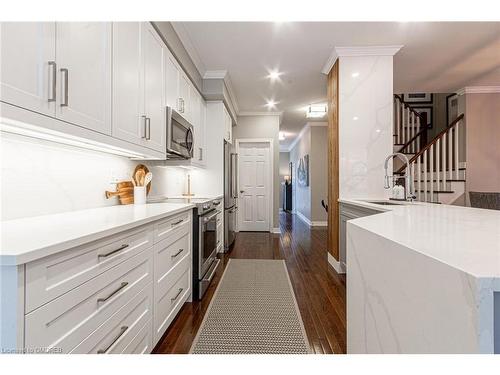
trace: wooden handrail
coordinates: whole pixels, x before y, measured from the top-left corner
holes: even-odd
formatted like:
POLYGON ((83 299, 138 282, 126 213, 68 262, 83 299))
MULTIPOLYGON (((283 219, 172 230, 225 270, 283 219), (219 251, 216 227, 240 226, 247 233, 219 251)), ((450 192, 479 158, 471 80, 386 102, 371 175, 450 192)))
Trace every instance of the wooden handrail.
MULTIPOLYGON (((443 136, 445 134, 452 128, 461 120, 465 117, 462 113, 443 130, 435 136, 431 142, 430 142, 423 148, 412 157, 409 161, 410 164, 416 160, 427 150, 433 145, 437 142, 437 140, 443 136)), ((398 169, 399 170, 394 173, 401 173, 406 167, 406 165, 404 165, 398 169)))
POLYGON ((404 144, 398 152, 402 152, 405 149, 414 141, 419 137, 425 132, 429 130, 429 127, 426 126, 412 137, 409 141, 404 144))
POLYGON ((414 110, 407 102, 405 102, 403 98, 397 94, 394 94, 394 97, 398 99, 402 104, 403 102, 404 107, 407 108, 418 117, 422 120, 422 115, 414 110))

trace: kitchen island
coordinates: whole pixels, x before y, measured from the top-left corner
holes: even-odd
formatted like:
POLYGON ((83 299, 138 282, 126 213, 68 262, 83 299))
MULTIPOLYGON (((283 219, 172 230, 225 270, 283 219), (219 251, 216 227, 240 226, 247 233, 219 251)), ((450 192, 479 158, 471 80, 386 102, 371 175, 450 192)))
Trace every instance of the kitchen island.
POLYGON ((378 207, 381 213, 348 221, 346 237, 347 258, 347 353, 500 353, 500 211, 489 210, 434 204, 411 203, 402 205, 380 206, 358 200, 342 199, 341 203, 370 208, 378 207))

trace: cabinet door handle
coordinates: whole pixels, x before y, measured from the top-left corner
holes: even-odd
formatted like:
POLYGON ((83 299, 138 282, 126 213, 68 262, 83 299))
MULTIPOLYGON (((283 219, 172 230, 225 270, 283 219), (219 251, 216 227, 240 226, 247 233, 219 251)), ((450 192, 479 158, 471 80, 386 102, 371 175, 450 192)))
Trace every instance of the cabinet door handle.
POLYGON ((171 223, 171 226, 175 226, 183 222, 184 220, 185 219, 181 219, 173 223, 171 223))
POLYGON ((146 127, 145 131, 146 133, 146 137, 145 135, 146 140, 150 140, 151 138, 151 119, 148 117, 147 116, 145 121, 146 127))
POLYGON ((98 257, 99 258, 107 257, 120 251, 123 250, 129 246, 128 244, 123 244, 118 248, 110 252, 103 254, 99 254, 98 257))
POLYGON ((199 161, 202 161, 203 159, 203 148, 199 147, 199 161))
POLYGON ((142 117, 143 131, 143 135, 142 133, 141 138, 146 139, 147 139, 146 136, 147 133, 146 128, 147 117, 144 115, 140 116, 142 117))
POLYGON ((122 326, 119 333, 106 348, 97 350, 97 354, 104 354, 108 352, 108 351, 123 334, 127 331, 128 327, 129 326, 122 326))
POLYGON ((62 76, 64 76, 63 83, 64 81, 64 88, 63 101, 60 106, 63 107, 67 107, 69 103, 68 95, 69 89, 69 72, 67 68, 61 68, 60 71, 62 76))
POLYGON ((124 288, 128 285, 128 282, 122 282, 120 286, 106 297, 97 299, 97 302, 100 303, 105 302, 108 300, 124 288))
POLYGON ((52 76, 51 83, 52 86, 50 92, 51 90, 51 97, 48 98, 48 102, 55 102, 56 100, 56 82, 57 70, 57 66, 55 61, 49 61, 48 64, 51 69, 52 76))
POLYGON ((172 259, 175 258, 183 252, 184 250, 182 247, 177 253, 171 256, 172 259))
POLYGON ((183 288, 179 288, 179 289, 176 295, 174 296, 176 297, 171 298, 171 303, 175 301, 179 297, 183 290, 183 288))

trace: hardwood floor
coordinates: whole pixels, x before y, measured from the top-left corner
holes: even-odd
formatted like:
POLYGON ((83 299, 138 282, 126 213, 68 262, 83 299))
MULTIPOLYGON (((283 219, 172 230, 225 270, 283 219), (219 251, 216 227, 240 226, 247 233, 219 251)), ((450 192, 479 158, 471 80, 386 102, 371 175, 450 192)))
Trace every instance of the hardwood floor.
POLYGON ((195 336, 229 258, 252 259, 284 259, 286 263, 309 341, 314 354, 346 353, 346 298, 345 275, 339 275, 328 266, 326 245, 327 241, 327 228, 310 228, 295 215, 280 212, 281 235, 259 232, 240 232, 237 236, 231 252, 222 256, 222 264, 205 297, 201 302, 186 303, 153 352, 158 353, 188 353, 195 336))

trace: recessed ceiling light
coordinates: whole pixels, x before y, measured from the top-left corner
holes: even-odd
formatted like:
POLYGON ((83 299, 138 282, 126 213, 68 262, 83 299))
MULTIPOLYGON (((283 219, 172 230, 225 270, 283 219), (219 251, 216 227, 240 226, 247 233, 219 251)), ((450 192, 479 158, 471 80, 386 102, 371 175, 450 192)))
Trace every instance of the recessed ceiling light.
POLYGON ((272 71, 270 71, 268 77, 271 81, 275 81, 279 79, 282 74, 282 73, 276 70, 272 71))
POLYGON ((354 116, 353 119, 354 121, 358 121, 356 120, 360 119, 356 116, 354 116))
POLYGON ((309 105, 307 108, 306 114, 306 118, 320 118, 325 116, 327 112, 327 108, 326 105, 309 105))
POLYGON ((277 103, 273 100, 269 100, 266 104, 266 106, 270 108, 274 108, 275 107, 277 103))
POLYGON ((284 132, 279 132, 279 139, 280 141, 285 140, 285 136, 284 132))
POLYGON ((352 75, 353 78, 355 78, 359 76, 361 74, 358 72, 353 72, 352 75))
POLYGON ((376 132, 379 133, 381 132, 381 129, 376 129, 376 132))

